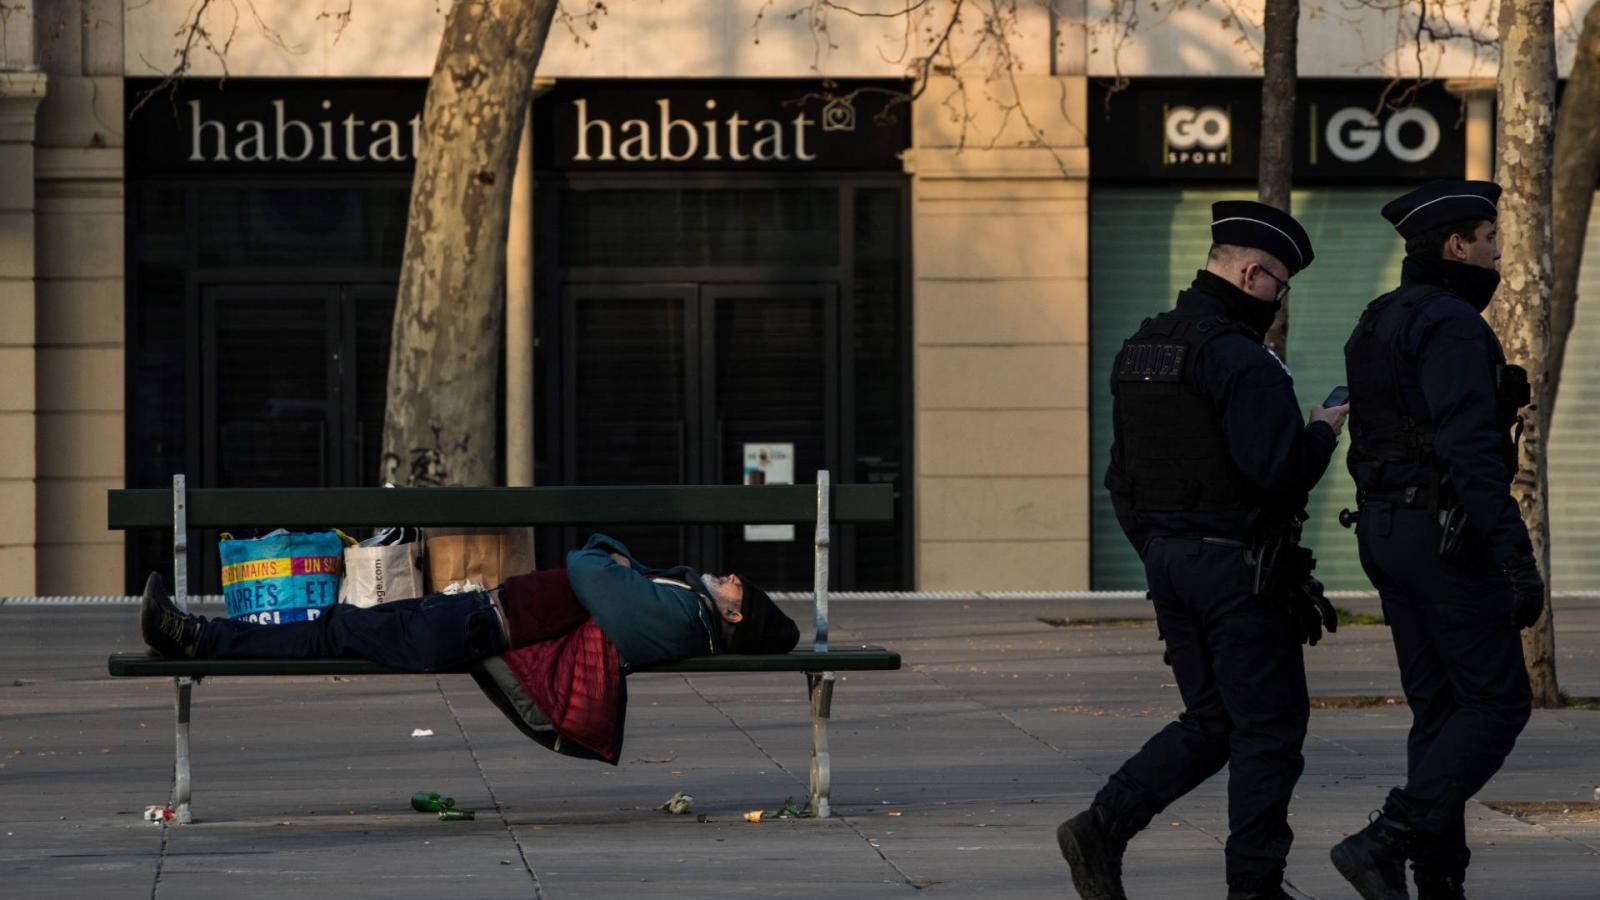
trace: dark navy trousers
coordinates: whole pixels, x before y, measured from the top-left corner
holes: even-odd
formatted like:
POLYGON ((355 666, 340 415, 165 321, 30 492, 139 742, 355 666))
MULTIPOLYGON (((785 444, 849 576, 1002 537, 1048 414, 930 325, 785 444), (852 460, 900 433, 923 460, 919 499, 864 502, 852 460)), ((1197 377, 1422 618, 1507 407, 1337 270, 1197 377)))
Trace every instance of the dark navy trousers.
POLYGON ((1303 769, 1302 747, 1310 714, 1301 644, 1290 618, 1282 607, 1252 594, 1252 571, 1243 549, 1207 543, 1195 538, 1157 537, 1146 550, 1145 567, 1160 634, 1185 707, 1182 714, 1155 735, 1109 779, 1094 801, 1108 810, 1124 837, 1143 829, 1163 809, 1227 766, 1229 770, 1229 834, 1225 851, 1229 887, 1239 889, 1267 888, 1280 882, 1294 835, 1287 822, 1288 803, 1303 769))
POLYGON ((424 672, 450 669, 505 652, 508 644, 487 591, 452 595, 436 594, 421 598, 399 600, 364 608, 338 604, 326 608, 316 620, 264 625, 226 619, 210 619, 202 626, 196 656, 223 659, 364 659, 401 670, 424 672))
POLYGON ((1509 582, 1486 551, 1464 553, 1462 560, 1448 564, 1438 557, 1440 526, 1425 509, 1398 508, 1384 502, 1364 505, 1358 530, 1362 566, 1379 592, 1397 654, 1403 688, 1414 719, 1407 743, 1407 784, 1392 791, 1384 807, 1387 814, 1411 825, 1419 835, 1412 856, 1419 870, 1464 873, 1470 857, 1465 838, 1464 805, 1500 768, 1530 716, 1531 699, 1518 630, 1512 619, 1513 600, 1509 582))

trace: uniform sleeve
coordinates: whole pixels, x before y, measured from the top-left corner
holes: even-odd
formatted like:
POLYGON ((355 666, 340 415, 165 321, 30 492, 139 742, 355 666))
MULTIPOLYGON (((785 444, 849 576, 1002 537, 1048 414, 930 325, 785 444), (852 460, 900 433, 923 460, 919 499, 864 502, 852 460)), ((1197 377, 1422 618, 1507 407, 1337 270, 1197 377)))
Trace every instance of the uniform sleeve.
MULTIPOLYGON (((1126 537, 1141 557, 1149 538, 1148 530, 1140 526, 1134 511, 1131 489, 1127 481, 1119 438, 1121 430, 1119 402, 1114 379, 1111 387, 1113 427, 1110 457, 1103 484, 1110 496, 1117 521, 1126 537)), ((1119 367, 1114 365, 1113 372, 1119 367)))
POLYGON ((1224 429, 1234 464, 1252 484, 1273 497, 1285 499, 1297 509, 1328 468, 1337 438, 1327 423, 1315 422, 1307 426, 1300 410, 1289 373, 1269 351, 1244 337, 1218 337, 1211 351, 1203 357, 1201 377, 1222 412, 1224 429))
POLYGON ((1459 303, 1434 303, 1424 307, 1409 335, 1419 366, 1422 391, 1435 430, 1434 449, 1474 531, 1489 538, 1495 560, 1503 564, 1515 556, 1531 552, 1531 545, 1523 520, 1509 490, 1510 477, 1503 454, 1507 438, 1498 418, 1493 331, 1478 315, 1459 303))

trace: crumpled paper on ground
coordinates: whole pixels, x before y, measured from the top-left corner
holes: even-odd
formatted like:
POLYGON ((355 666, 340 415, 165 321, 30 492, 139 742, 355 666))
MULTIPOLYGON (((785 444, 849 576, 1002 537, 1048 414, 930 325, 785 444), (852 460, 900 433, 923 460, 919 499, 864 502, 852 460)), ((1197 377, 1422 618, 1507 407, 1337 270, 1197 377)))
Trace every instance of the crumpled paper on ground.
POLYGON ((677 791, 669 800, 658 808, 671 814, 680 815, 692 813, 694 797, 682 791, 677 791))
POLYGON ((173 810, 170 806, 164 805, 153 805, 145 807, 144 816, 144 820, 153 824, 161 824, 172 820, 176 816, 173 810))

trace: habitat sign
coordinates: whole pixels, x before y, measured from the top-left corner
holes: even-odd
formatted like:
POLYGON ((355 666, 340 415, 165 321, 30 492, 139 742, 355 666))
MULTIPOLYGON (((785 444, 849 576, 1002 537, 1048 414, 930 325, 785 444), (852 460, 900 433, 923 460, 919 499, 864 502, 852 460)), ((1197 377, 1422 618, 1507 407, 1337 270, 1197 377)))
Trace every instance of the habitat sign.
POLYGON ((386 170, 407 172, 413 167, 422 132, 422 115, 427 86, 426 79, 184 79, 172 90, 157 90, 159 81, 129 78, 124 98, 129 113, 126 149, 130 173, 281 171, 290 172, 386 170), (132 111, 149 94, 143 106, 132 111))
POLYGON ((603 79, 558 82, 534 102, 534 161, 539 169, 632 171, 654 169, 900 170, 901 155, 910 143, 909 84, 893 81, 833 81, 785 80, 732 81, 603 79))

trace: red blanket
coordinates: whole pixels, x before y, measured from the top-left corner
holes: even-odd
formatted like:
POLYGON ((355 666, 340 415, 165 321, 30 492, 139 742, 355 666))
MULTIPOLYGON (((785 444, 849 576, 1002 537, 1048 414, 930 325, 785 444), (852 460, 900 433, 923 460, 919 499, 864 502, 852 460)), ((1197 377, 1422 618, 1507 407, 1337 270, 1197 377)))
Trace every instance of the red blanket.
MULTIPOLYGON (((623 678, 617 648, 600 630, 576 597, 562 568, 533 572, 507 580, 501 594, 513 649, 500 658, 516 680, 516 685, 562 739, 572 742, 615 764, 624 710, 623 678)), ((501 689, 514 694, 514 686, 502 684, 501 689)))

